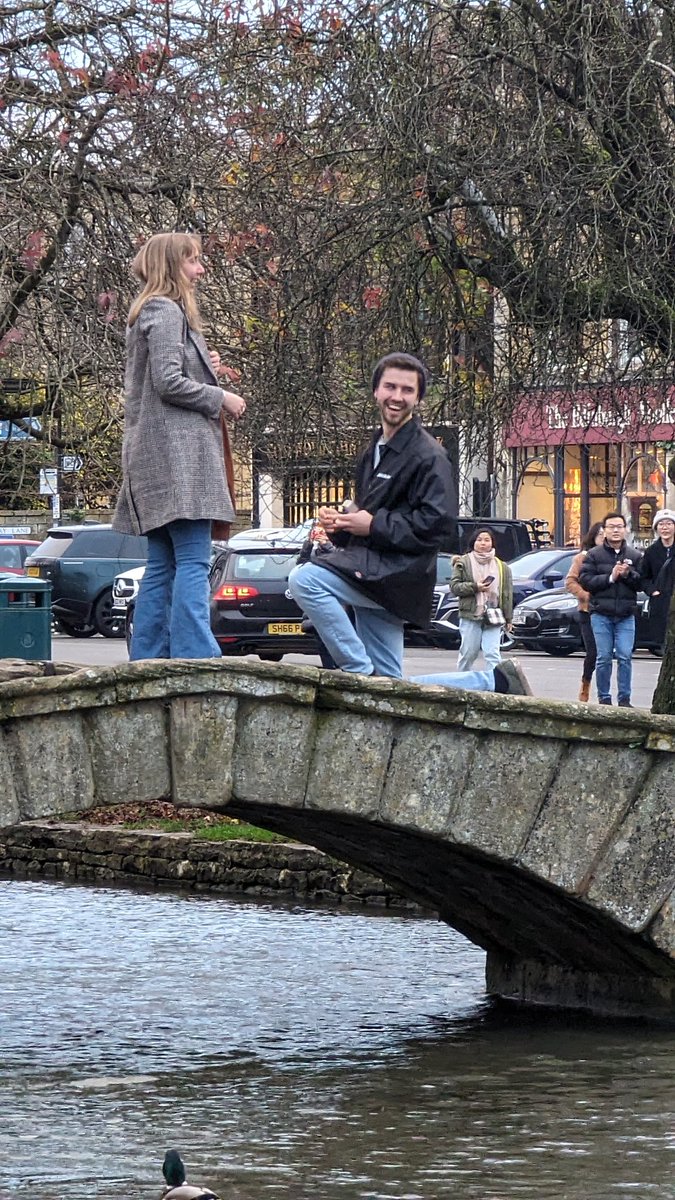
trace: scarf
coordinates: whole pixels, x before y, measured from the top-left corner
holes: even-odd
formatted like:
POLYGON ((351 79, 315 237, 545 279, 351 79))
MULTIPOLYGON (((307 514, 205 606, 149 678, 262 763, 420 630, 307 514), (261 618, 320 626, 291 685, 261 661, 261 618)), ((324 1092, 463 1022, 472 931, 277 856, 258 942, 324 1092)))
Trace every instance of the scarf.
POLYGON ((490 575, 495 576, 488 592, 476 592, 476 610, 477 616, 482 616, 488 604, 492 606, 499 606, 500 592, 500 578, 495 549, 493 548, 488 552, 481 555, 472 550, 468 555, 470 570, 474 582, 478 584, 483 583, 486 577, 490 575))

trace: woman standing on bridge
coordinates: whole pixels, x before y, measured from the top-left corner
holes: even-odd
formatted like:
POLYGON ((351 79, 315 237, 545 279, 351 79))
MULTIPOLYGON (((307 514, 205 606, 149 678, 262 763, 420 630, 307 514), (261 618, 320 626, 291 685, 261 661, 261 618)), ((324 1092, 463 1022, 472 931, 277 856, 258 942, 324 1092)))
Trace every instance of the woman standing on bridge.
POLYGON ((136 603, 130 659, 220 657, 220 649, 210 629, 208 583, 213 521, 218 523, 215 536, 226 536, 234 516, 231 465, 224 417, 239 418, 247 407, 242 398, 218 385, 219 354, 208 350, 203 334, 194 288, 204 273, 199 240, 193 234, 165 233, 151 236, 133 260, 132 269, 143 287, 130 308, 127 326, 127 363, 125 379, 125 425, 122 456, 123 481, 112 524, 119 532, 148 535, 148 561, 136 603))

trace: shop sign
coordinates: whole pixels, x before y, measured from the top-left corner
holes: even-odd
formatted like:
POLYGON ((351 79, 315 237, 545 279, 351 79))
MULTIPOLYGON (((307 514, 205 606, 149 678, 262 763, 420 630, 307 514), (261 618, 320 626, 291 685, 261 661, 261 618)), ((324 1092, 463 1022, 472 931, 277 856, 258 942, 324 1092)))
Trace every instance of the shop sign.
POLYGON ((675 396, 671 392, 667 397, 632 393, 627 389, 613 391, 610 395, 603 391, 568 393, 563 392, 540 394, 536 400, 531 396, 524 399, 518 407, 506 434, 506 445, 513 448, 538 445, 552 446, 564 444, 597 444, 631 441, 675 441, 675 396))

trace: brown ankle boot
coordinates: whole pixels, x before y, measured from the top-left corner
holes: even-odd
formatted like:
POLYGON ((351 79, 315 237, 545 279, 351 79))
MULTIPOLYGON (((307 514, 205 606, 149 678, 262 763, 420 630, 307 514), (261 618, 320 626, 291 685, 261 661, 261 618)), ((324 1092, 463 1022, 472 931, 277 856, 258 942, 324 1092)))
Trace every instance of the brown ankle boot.
POLYGON ((581 702, 589 702, 590 686, 590 680, 582 679, 578 699, 581 702))

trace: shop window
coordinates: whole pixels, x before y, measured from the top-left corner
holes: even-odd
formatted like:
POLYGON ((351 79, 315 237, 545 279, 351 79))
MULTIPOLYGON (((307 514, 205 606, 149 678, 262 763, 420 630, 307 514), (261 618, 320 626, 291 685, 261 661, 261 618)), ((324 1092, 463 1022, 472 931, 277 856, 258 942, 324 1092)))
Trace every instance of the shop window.
POLYGON ((636 447, 632 450, 637 451, 629 462, 623 478, 621 491, 622 501, 622 509, 630 526, 634 543, 639 546, 649 545, 653 537, 652 524, 656 511, 664 505, 666 494, 665 451, 636 447))
POLYGON ((522 468, 518 479, 516 495, 516 516, 523 519, 535 519, 547 522, 549 530, 554 530, 554 496, 553 473, 546 458, 534 458, 526 461, 522 468))

